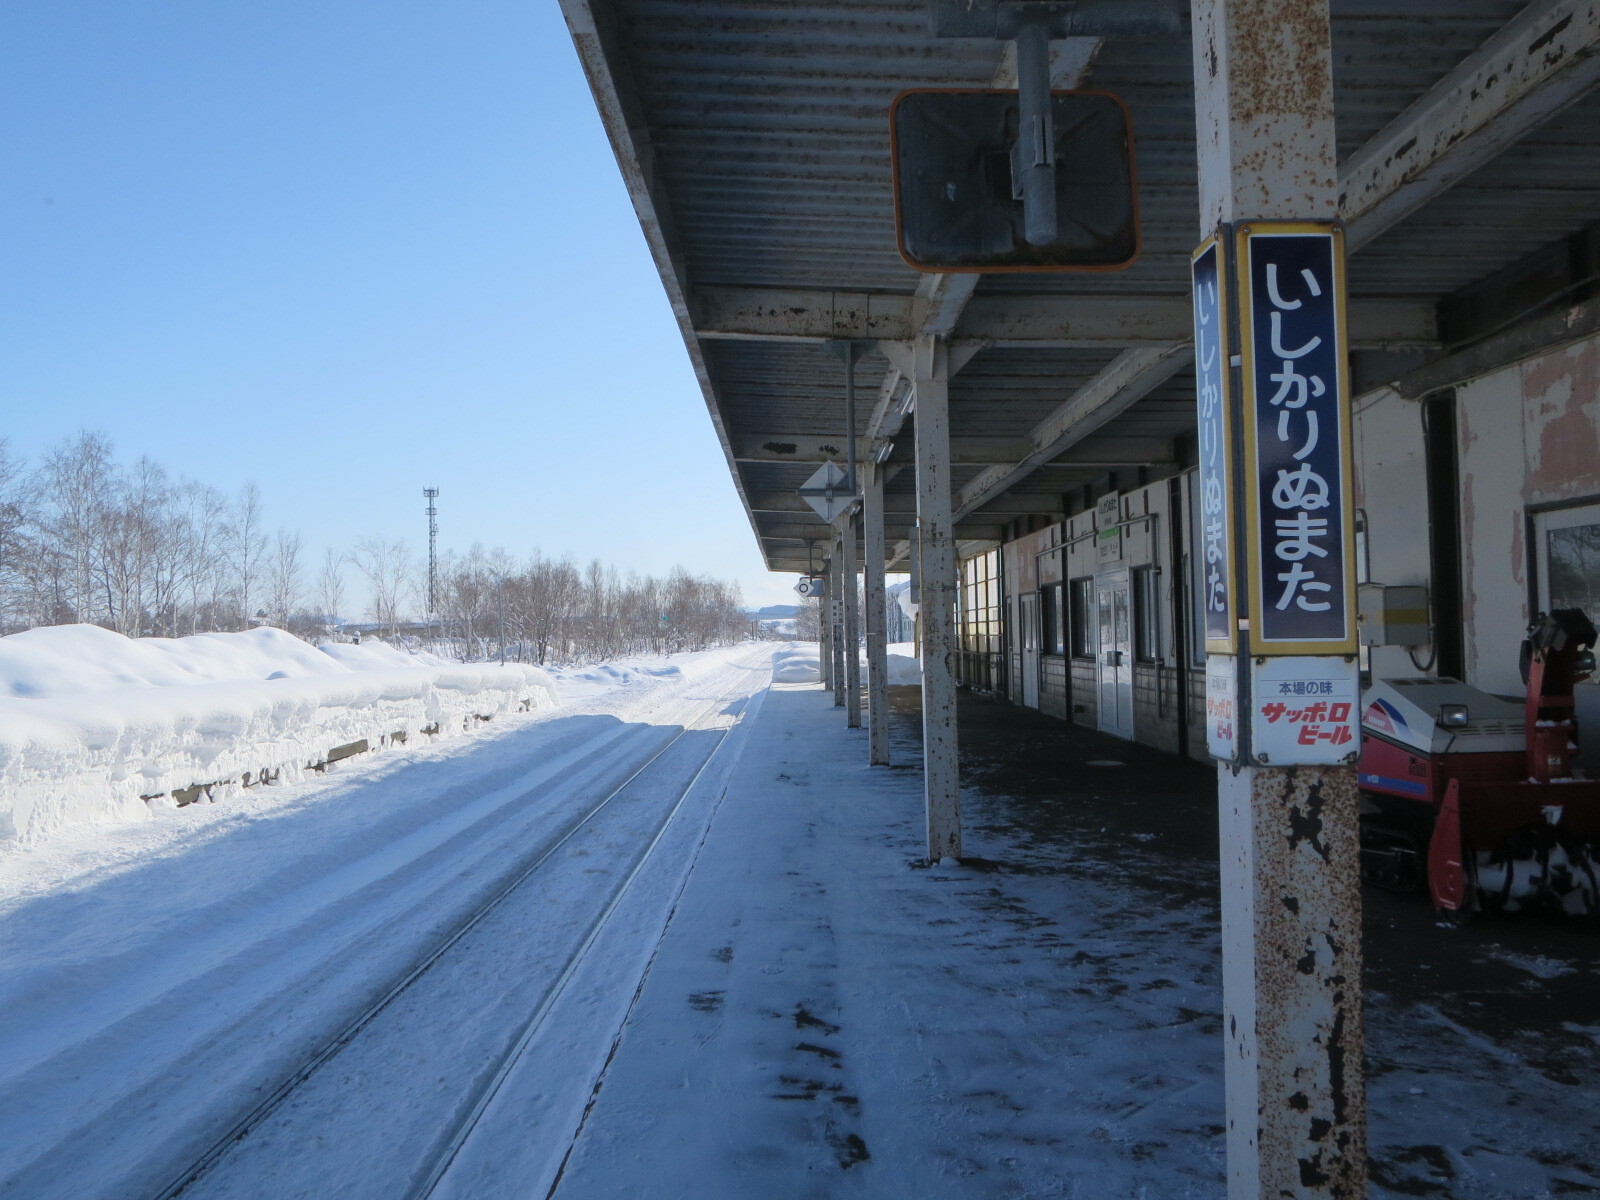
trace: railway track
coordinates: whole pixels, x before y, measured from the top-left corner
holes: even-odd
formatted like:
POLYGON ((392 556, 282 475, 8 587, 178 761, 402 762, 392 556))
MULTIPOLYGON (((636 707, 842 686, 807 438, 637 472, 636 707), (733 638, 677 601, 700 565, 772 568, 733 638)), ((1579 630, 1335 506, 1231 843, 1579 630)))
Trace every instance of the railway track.
MULTIPOLYGON (((580 970, 589 964, 643 875, 655 875, 651 895, 660 895, 663 879, 674 898, 688 867, 660 862, 665 843, 681 853, 688 841, 695 849, 721 792, 716 786, 728 741, 759 695, 744 679, 721 691, 612 789, 570 819, 389 987, 152 1194, 153 1200, 254 1195, 368 1195, 423 1200, 441 1192, 461 1151, 543 1030, 580 970), (449 1006, 474 1005, 483 1028, 466 1039, 465 1047, 401 1062, 452 1019, 449 1006), (412 1092, 400 1105, 410 1119, 365 1121, 405 1085, 383 1086, 386 1071, 422 1078, 453 1068, 454 1076, 412 1092), (508 931, 523 928, 535 913, 548 950, 508 961, 508 931), (306 1134, 318 1128, 338 1171, 360 1160, 359 1173, 331 1185, 325 1168, 306 1156, 306 1134), (614 856, 625 842, 622 869, 573 867, 604 850, 614 856), (330 1113, 345 1115, 347 1128, 328 1142, 330 1113), (685 804, 697 802, 691 829, 679 829, 685 804), (490 982, 477 993, 469 981, 483 982, 488 960, 497 960, 490 982)), ((587 1101, 598 1071, 589 1071, 573 1082, 573 1100, 587 1101)), ((660 910, 650 949, 664 927, 665 913, 660 910)), ((610 1035, 597 1048, 608 1054, 610 1035)))

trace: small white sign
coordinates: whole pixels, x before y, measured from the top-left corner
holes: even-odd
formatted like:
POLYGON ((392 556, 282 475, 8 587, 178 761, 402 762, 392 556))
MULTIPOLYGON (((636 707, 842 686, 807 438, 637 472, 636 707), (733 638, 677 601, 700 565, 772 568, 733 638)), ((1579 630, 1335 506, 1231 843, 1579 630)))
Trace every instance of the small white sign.
POLYGON ((1359 704, 1359 664, 1339 656, 1272 657, 1252 662, 1251 715, 1251 753, 1256 763, 1274 766, 1301 765, 1332 765, 1354 762, 1360 753, 1359 704))
POLYGON ((1238 761, 1238 747, 1237 660, 1234 656, 1220 655, 1208 655, 1206 662, 1206 681, 1205 700, 1207 747, 1212 758, 1231 763, 1238 761))
POLYGON ((1122 541, 1120 495, 1114 492, 1101 498, 1096 505, 1096 556, 1099 563, 1119 561, 1122 556, 1122 541))

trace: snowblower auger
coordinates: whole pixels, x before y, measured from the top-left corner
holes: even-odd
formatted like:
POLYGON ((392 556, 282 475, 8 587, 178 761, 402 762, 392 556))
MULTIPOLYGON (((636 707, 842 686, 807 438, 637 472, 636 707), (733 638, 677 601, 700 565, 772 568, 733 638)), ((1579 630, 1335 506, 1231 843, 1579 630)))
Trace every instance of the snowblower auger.
POLYGON ((1362 860, 1364 877, 1377 885, 1429 892, 1437 910, 1457 914, 1537 908, 1600 919, 1600 781, 1585 779, 1571 765, 1579 744, 1572 689, 1594 672, 1595 627, 1581 610, 1568 609, 1540 615, 1530 627, 1522 648, 1522 673, 1527 688, 1522 706, 1448 678, 1404 678, 1376 681, 1363 697, 1363 748, 1359 771, 1363 795, 1362 860))

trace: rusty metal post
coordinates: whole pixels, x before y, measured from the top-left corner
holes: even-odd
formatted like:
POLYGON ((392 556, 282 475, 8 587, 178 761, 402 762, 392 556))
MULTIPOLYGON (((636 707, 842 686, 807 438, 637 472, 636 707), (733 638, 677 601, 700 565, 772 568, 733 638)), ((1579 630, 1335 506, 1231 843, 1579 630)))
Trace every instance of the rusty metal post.
POLYGON ((866 466, 862 496, 863 550, 865 586, 865 637, 867 666, 869 761, 871 765, 888 765, 890 761, 887 698, 886 604, 885 583, 884 468, 877 463, 866 466))
POLYGON ((818 659, 820 683, 825 691, 832 689, 832 662, 830 618, 833 586, 831 562, 825 560, 822 572, 826 593, 819 602, 818 619, 818 659))
POLYGON ((827 640, 827 652, 832 660, 829 665, 830 676, 834 682, 834 707, 839 710, 845 708, 845 540, 834 530, 834 552, 827 561, 827 615, 830 631, 827 640))
POLYGON ((1282 1196, 1352 1199, 1367 1195, 1356 781, 1351 767, 1219 768, 1228 1165, 1230 1200, 1265 1200, 1282 1196))
POLYGON ((955 679, 955 607, 957 576, 953 523, 948 413, 949 361, 945 342, 925 336, 915 346, 915 444, 920 582, 920 611, 923 668, 922 711, 928 853, 929 861, 960 857, 961 837, 955 679))
POLYGON ((841 595, 843 606, 842 639, 846 701, 847 727, 858 730, 861 726, 860 629, 859 577, 857 567, 857 516, 853 507, 841 520, 841 573, 844 584, 841 595))
MULTIPOLYGON (((1366 1197, 1366 1123, 1363 1058, 1357 792, 1352 766, 1219 766, 1229 1198, 1366 1197)), ((1194 0, 1192 22, 1202 239, 1252 221, 1332 221, 1338 216, 1330 28, 1327 0, 1194 0)), ((1237 627, 1218 632, 1232 642, 1237 658, 1212 650, 1224 683, 1236 665, 1268 663, 1253 639, 1262 627, 1263 597, 1245 592, 1238 596, 1237 627)), ((1237 444, 1227 450, 1236 477, 1249 468, 1237 444)), ((1251 688, 1248 669, 1233 675, 1251 688)), ((1234 372, 1253 369, 1234 358, 1234 372)))

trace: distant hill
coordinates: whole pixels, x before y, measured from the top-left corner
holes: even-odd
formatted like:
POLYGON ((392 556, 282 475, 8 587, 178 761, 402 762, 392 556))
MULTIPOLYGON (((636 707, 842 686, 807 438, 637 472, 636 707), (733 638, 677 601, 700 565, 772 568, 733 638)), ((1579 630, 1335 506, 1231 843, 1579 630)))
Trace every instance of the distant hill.
POLYGON ((800 609, 798 605, 768 605, 749 614, 756 619, 793 619, 799 615, 800 609))

